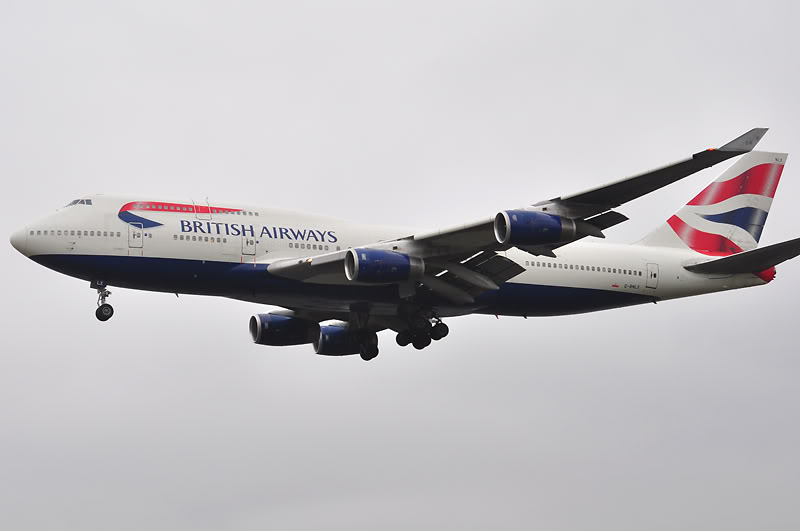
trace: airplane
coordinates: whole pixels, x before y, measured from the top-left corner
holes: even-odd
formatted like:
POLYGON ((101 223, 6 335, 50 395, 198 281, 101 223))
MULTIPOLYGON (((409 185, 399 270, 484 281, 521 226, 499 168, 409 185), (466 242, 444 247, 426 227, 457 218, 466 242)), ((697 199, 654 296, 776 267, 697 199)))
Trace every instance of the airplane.
POLYGON ((757 128, 716 149, 708 149, 664 167, 575 194, 545 200, 444 229, 427 230, 366 225, 304 213, 233 203, 92 195, 78 198, 54 213, 15 232, 9 240, 19 252, 51 270, 87 281, 98 294, 96 318, 106 322, 115 312, 108 302, 110 286, 169 293, 219 296, 285 308, 249 317, 251 340, 260 345, 282 346, 312 344, 316 354, 330 356, 360 355, 366 362, 378 356, 378 331, 394 330, 397 344, 423 349, 447 336, 450 330, 442 319, 469 314, 531 317, 585 313, 766 284, 776 278, 775 266, 800 254, 800 238, 758 249, 758 245, 788 154, 752 151, 768 129, 757 128), (626 245, 599 242, 606 230, 629 219, 614 208, 736 156, 736 162, 667 221, 637 243, 626 245))

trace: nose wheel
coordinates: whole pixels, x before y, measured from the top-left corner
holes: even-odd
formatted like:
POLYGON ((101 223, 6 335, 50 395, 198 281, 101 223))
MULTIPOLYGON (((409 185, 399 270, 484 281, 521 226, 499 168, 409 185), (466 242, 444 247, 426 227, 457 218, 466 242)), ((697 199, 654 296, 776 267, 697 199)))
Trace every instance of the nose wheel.
POLYGON ((106 321, 112 317, 114 312, 113 307, 109 304, 105 303, 100 305, 97 309, 95 313, 98 320, 102 322, 106 321))
POLYGON ((98 293, 97 309, 95 313, 96 316, 99 321, 104 322, 110 319, 114 315, 114 310, 112 306, 105 301, 111 295, 110 291, 106 289, 105 283, 97 281, 92 282, 92 287, 96 289, 98 293))

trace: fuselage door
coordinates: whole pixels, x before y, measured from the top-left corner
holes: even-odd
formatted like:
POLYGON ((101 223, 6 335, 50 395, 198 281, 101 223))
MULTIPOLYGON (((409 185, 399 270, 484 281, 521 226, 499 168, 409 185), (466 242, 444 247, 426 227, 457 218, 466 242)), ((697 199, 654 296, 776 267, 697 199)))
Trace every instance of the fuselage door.
POLYGON ((256 253, 256 247, 257 245, 255 236, 242 235, 242 254, 247 255, 254 256, 256 253))
POLYGON ((658 281, 659 269, 658 264, 652 263, 647 263, 647 272, 646 287, 654 289, 658 287, 658 281))
POLYGON ((192 201, 196 218, 196 219, 201 220, 211 220, 211 209, 207 200, 205 203, 195 203, 194 200, 192 201))
POLYGON ((128 238, 129 248, 143 248, 143 225, 140 223, 128 223, 128 238))

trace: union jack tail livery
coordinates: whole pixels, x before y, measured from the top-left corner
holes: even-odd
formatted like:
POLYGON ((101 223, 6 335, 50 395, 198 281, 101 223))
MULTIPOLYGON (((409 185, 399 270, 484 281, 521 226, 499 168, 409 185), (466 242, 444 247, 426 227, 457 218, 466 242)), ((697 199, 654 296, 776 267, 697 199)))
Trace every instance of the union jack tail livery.
POLYGON ((639 243, 643 245, 662 247, 688 248, 708 256, 726 256, 755 249, 758 245, 787 157, 786 153, 749 152, 743 156, 717 179, 690 201, 664 224, 639 243))

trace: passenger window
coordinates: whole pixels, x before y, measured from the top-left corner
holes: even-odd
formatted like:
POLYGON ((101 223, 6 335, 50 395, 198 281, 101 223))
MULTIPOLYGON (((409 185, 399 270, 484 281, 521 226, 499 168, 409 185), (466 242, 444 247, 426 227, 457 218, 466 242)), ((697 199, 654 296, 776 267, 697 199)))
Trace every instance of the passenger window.
POLYGON ((37 231, 37 235, 41 235, 41 231, 39 231, 41 230, 37 231))
POLYGON ((327 245, 325 245, 325 249, 326 251, 329 250, 329 246, 327 245))
POLYGON ((59 235, 61 235, 61 230, 59 230, 57 231, 57 235, 61 236, 59 235))
POLYGON ((226 243, 227 242, 227 238, 223 238, 223 243, 226 243))
POLYGON ((34 231, 30 231, 29 235, 32 236, 34 235, 34 231))
POLYGON ((341 251, 340 246, 336 246, 336 250, 339 251, 340 249, 341 251))
POLYGON ((585 270, 585 266, 583 265, 580 266, 580 267, 583 272, 585 270))
POLYGON ((204 241, 207 242, 209 241, 209 239, 206 235, 206 237, 204 237, 204 241))
POLYGON ((193 235, 192 237, 192 241, 196 241, 196 236, 193 235))
POLYGON ((219 237, 216 238, 217 243, 221 243, 221 238, 219 237))
POLYGON ((94 231, 90 231, 90 235, 93 236, 94 236, 94 231))
POLYGON ((184 235, 181 234, 179 238, 181 241, 184 240, 184 235))

